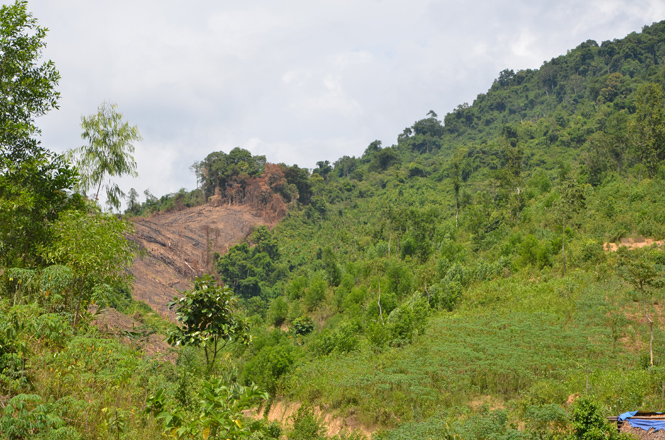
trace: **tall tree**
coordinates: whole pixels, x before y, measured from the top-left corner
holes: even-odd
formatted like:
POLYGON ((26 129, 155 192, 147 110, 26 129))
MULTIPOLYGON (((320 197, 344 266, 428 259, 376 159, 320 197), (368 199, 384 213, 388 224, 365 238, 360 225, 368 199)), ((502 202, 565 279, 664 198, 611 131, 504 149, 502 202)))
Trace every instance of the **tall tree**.
POLYGON ((654 339, 653 332, 653 321, 648 314, 646 297, 651 295, 653 288, 662 286, 662 275, 657 269, 654 263, 648 258, 648 254, 643 251, 635 251, 631 253, 624 248, 620 248, 621 256, 619 264, 619 274, 636 289, 640 292, 645 318, 649 324, 650 334, 650 364, 654 365, 653 348, 653 343, 654 339))
POLYGON ((94 199, 98 201, 100 190, 104 187, 106 191, 107 204, 112 207, 118 209, 121 203, 120 199, 125 196, 117 184, 112 181, 110 177, 118 177, 125 175, 138 176, 133 155, 135 150, 133 142, 142 140, 137 126, 130 126, 128 122, 123 121, 123 115, 116 110, 117 104, 105 102, 99 106, 97 114, 81 117, 81 125, 83 130, 82 139, 87 140, 88 144, 69 152, 70 157, 75 158, 81 177, 79 189, 85 192, 91 189, 95 189, 94 199))
POLYGON ((459 207, 459 197, 463 179, 462 175, 463 161, 467 151, 466 149, 459 149, 448 165, 448 175, 450 176, 455 197, 455 223, 457 228, 458 223, 459 207))
POLYGON ((27 10, 27 1, 16 1, 12 4, 0 6, 0 266, 32 266, 41 262, 37 249, 47 244, 50 238, 49 222, 57 218, 59 212, 77 200, 68 197, 66 191, 76 183, 76 172, 62 158, 41 147, 35 136, 40 133, 33 120, 57 107, 58 93, 55 89, 60 77, 52 61, 40 61, 42 51, 46 46, 44 39, 47 32, 27 10))
POLYGON ((80 196, 70 197, 67 192, 77 181, 76 171, 60 156, 45 152, 24 161, 9 163, 0 174, 0 267, 16 266, 21 267, 39 265, 42 261, 38 249, 47 245, 53 236, 50 223, 57 219, 60 212, 68 208, 82 208, 84 202, 80 196))
POLYGON ((636 112, 630 125, 630 129, 634 146, 633 150, 635 159, 640 162, 640 170, 638 180, 641 180, 642 166, 644 165, 650 178, 656 174, 658 164, 665 156, 665 98, 661 86, 655 83, 641 84, 637 91, 636 112))
POLYGON ((350 172, 354 171, 357 166, 357 162, 354 157, 350 157, 346 155, 343 156, 334 163, 334 169, 339 177, 346 177, 348 180, 350 172))
POLYGON ((324 181, 327 181, 327 175, 332 171, 332 167, 330 166, 330 162, 327 160, 323 161, 319 161, 316 163, 317 167, 313 172, 317 173, 324 178, 324 181))
POLYGON ((555 214, 557 217, 557 223, 560 223, 562 234, 562 250, 563 268, 562 273, 565 277, 566 267, 566 253, 565 249, 566 235, 565 236, 566 228, 573 217, 587 205, 583 188, 572 176, 566 176, 561 182, 558 191, 560 197, 555 206, 555 214))
POLYGON ((36 19, 26 9, 27 1, 17 1, 11 5, 5 5, 0 8, 0 60, 2 67, 0 71, 0 158, 0 172, 9 164, 19 162, 43 151, 33 136, 40 132, 34 124, 34 118, 40 116, 57 107, 59 93, 54 90, 60 77, 52 61, 41 62, 39 59, 46 44, 44 40, 47 29, 39 26, 36 19))

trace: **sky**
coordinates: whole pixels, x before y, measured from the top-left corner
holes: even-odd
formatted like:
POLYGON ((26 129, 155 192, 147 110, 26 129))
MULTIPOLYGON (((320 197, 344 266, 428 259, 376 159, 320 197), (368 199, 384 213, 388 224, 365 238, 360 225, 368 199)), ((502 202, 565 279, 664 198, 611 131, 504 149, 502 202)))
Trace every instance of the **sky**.
POLYGON ((214 151, 229 151, 237 146, 267 157, 268 162, 281 162, 311 168, 320 160, 334 161, 344 155, 359 156, 371 141, 381 140, 384 146, 393 145, 401 131, 433 110, 441 117, 466 101, 471 104, 478 94, 486 92, 501 70, 534 68, 589 39, 598 41, 618 39, 665 18, 664 0, 476 0, 472 1, 386 0, 245 0, 237 3, 225 0, 57 0, 31 0, 27 8, 48 31, 44 58, 53 60, 61 75, 59 108, 38 119, 43 146, 58 152, 81 146, 81 116, 94 114, 103 101, 115 102, 127 122, 138 127, 144 139, 134 145, 139 178, 119 178, 121 189, 149 190, 157 196, 197 186, 190 166, 214 151))

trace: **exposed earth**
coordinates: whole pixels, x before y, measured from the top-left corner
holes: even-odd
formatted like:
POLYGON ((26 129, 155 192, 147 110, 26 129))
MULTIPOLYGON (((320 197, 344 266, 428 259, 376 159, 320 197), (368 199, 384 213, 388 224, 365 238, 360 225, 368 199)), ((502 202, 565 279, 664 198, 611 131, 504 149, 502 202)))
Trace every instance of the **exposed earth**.
POLYGON ((619 243, 605 243, 603 246, 604 250, 609 251, 617 251, 619 247, 626 247, 630 249, 640 248, 650 246, 655 244, 662 248, 664 243, 664 240, 656 241, 654 239, 641 237, 636 237, 634 238, 626 238, 622 239, 619 243))
POLYGON ((272 226, 273 222, 266 221, 264 217, 256 214, 249 206, 214 206, 207 204, 144 218, 134 218, 135 232, 130 238, 140 246, 143 254, 135 259, 131 272, 134 277, 134 299, 147 303, 151 308, 164 317, 173 320, 174 316, 166 304, 183 291, 192 287, 192 279, 207 272, 212 273, 213 256, 215 252, 225 254, 231 246, 240 242, 258 225, 272 226))

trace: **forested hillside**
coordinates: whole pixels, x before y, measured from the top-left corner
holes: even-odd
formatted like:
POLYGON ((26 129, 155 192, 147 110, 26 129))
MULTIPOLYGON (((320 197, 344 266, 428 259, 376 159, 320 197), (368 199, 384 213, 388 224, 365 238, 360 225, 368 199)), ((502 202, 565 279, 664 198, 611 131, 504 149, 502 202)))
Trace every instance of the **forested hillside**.
POLYGON ((46 438, 361 439, 565 439, 623 438, 603 418, 631 410, 665 409, 665 318, 662 314, 665 222, 665 21, 622 39, 600 43, 589 41, 531 71, 504 70, 486 93, 440 118, 434 111, 398 133, 394 146, 372 141, 361 156, 319 162, 315 170, 268 162, 242 149, 211 153, 192 166, 200 187, 140 202, 132 189, 124 218, 102 212, 95 200, 103 187, 115 204, 123 194, 106 178, 134 172, 132 143, 141 137, 111 105, 104 105, 82 125, 90 145, 63 157, 37 143, 34 118, 57 108, 59 75, 53 63, 39 59, 47 37, 23 1, 2 7, 0 139, 0 434, 9 439, 46 438), (209 243, 199 244, 214 272, 193 281, 193 286, 170 304, 178 325, 160 318, 149 306, 132 298, 131 262, 142 250, 129 240, 135 218, 207 205, 241 205, 278 224, 271 229, 260 225, 226 253, 213 253, 209 243), (105 307, 130 316, 134 328, 109 333, 91 322, 105 307), (170 356, 155 355, 144 347, 158 336, 174 347, 170 356), (104 123, 115 120, 120 128, 117 144, 105 145, 104 123), (108 153, 118 159, 111 165, 95 160, 108 153))

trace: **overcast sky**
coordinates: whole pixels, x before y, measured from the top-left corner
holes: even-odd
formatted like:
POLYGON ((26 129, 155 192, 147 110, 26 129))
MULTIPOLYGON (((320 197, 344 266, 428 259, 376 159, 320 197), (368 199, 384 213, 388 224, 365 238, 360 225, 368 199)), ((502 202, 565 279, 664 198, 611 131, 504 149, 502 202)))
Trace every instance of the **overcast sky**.
POLYGON ((144 140, 136 145, 139 179, 122 178, 121 188, 149 189, 158 196, 196 185, 189 166, 213 151, 228 151, 238 145, 270 160, 312 168, 317 160, 335 160, 343 155, 360 155, 371 141, 378 139, 385 145, 395 144, 398 133, 433 109, 441 117, 458 105, 486 92, 501 70, 533 68, 591 38, 597 41, 619 38, 665 17, 664 0, 522 0, 434 1, 358 0, 310 1, 130 0, 31 0, 27 6, 43 27, 48 27, 46 57, 54 61, 62 77, 60 108, 39 119, 44 146, 59 152, 81 145, 80 116, 95 113, 99 103, 111 99, 132 125, 138 125, 144 140))

